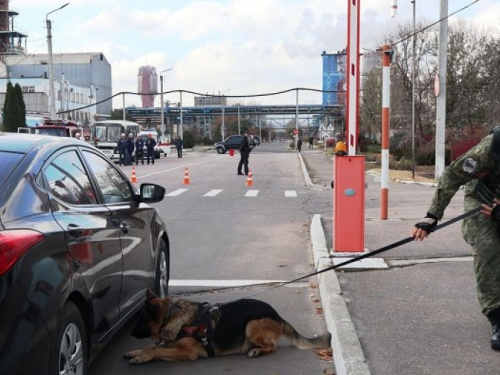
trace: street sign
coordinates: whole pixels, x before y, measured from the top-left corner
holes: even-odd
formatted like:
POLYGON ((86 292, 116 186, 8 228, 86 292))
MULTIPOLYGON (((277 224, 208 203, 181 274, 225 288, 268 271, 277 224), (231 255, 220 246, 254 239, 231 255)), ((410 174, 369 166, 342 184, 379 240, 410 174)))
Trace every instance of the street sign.
POLYGON ((293 131, 294 135, 297 135, 298 133, 298 129, 294 129, 293 131))

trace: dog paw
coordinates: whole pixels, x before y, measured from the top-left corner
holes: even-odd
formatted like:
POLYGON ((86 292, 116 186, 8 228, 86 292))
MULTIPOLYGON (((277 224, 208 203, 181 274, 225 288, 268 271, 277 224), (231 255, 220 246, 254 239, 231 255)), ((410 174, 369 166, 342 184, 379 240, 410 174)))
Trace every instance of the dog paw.
POLYGON ((250 358, 258 357, 260 354, 260 350, 255 348, 252 348, 254 349, 250 349, 247 353, 247 356, 250 358))
POLYGON ((128 359, 136 357, 138 354, 139 356, 139 351, 137 350, 133 350, 135 351, 130 351, 124 354, 124 358, 128 358, 128 359))
POLYGON ((138 365, 149 362, 150 360, 151 359, 147 356, 143 355, 144 356, 137 356, 130 359, 129 364, 134 365, 138 365))

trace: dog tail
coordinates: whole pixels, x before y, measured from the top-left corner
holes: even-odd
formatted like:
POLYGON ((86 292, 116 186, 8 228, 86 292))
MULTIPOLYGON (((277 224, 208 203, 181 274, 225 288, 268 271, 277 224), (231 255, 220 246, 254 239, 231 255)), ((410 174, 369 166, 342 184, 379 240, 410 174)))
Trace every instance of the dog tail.
POLYGON ((296 347, 301 349, 325 348, 330 347, 331 334, 329 333, 319 336, 312 338, 308 338, 298 333, 292 325, 287 322, 283 320, 282 323, 282 327, 283 335, 296 347))

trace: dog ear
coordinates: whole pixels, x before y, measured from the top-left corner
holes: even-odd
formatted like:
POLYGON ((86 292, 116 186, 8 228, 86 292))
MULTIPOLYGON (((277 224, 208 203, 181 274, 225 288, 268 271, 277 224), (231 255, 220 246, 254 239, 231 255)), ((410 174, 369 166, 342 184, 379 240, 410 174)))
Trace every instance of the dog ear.
POLYGON ((150 301, 151 300, 156 299, 154 298, 159 298, 151 289, 147 289, 146 292, 146 299, 150 301))
POLYGON ((154 317, 159 309, 160 309, 160 306, 158 304, 154 303, 149 300, 144 301, 146 302, 145 307, 146 307, 146 311, 149 317, 154 317))

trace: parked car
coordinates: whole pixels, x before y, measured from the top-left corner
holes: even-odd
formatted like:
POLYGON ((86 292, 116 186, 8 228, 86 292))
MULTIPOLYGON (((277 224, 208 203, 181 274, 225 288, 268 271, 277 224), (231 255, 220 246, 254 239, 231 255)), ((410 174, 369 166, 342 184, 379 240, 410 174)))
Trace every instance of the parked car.
POLYGON ((151 288, 163 296, 167 295, 169 276, 169 241, 166 228, 156 209, 148 204, 163 200, 165 189, 159 185, 143 183, 138 190, 112 161, 94 147, 69 137, 52 137, 28 134, 0 133, 0 278, 0 374, 85 374, 89 364, 118 329, 142 307, 146 289, 151 288))
POLYGON ((252 138, 254 147, 255 146, 260 145, 261 141, 260 142, 260 137, 256 135, 253 135, 252 138))
MULTIPOLYGON (((139 132, 138 137, 140 137, 146 142, 149 136, 151 133, 153 137, 157 143, 154 149, 154 155, 155 159, 160 159, 162 153, 167 157, 170 152, 170 145, 165 145, 160 142, 160 138, 157 134, 156 130, 152 129, 153 130, 143 130, 139 132)), ((144 156, 145 158, 147 151, 147 149, 145 145, 143 150, 144 156)))

